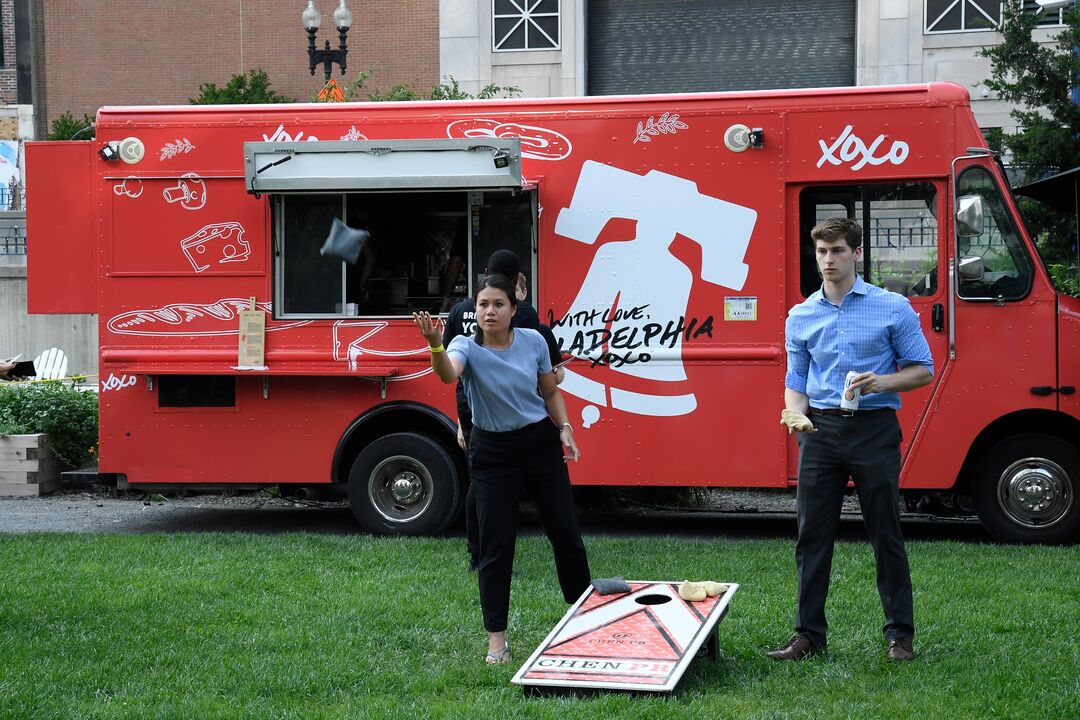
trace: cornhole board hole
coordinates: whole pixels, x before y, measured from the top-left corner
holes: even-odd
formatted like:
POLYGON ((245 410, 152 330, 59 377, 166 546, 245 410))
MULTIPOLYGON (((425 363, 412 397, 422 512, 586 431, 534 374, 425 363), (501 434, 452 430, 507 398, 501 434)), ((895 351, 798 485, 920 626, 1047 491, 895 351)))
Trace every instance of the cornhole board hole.
POLYGON ((727 592, 700 602, 687 602, 679 596, 677 582, 630 581, 631 592, 601 596, 590 586, 514 676, 512 682, 528 688, 576 688, 668 692, 674 689, 693 660, 704 647, 718 654, 717 625, 725 617, 739 585, 729 583, 727 592))

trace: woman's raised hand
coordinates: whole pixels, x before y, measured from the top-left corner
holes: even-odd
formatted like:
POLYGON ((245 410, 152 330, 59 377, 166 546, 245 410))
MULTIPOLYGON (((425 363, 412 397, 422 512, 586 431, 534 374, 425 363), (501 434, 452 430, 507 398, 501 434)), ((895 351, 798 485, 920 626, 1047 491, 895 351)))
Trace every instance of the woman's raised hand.
POLYGON ((436 324, 432 319, 428 312, 424 311, 417 313, 413 313, 412 317, 421 334, 427 341, 430 347, 436 347, 441 344, 441 334, 436 324))

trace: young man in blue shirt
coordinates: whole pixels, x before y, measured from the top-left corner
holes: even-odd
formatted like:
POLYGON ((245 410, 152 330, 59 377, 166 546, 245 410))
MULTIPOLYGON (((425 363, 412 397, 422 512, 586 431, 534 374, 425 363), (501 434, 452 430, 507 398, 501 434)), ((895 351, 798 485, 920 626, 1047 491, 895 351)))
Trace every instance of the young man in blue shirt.
POLYGON ((933 380, 933 361, 917 316, 905 297, 867 284, 856 272, 862 257, 862 229, 848 218, 830 218, 810 231, 823 286, 790 311, 786 325, 787 370, 782 423, 799 434, 799 474, 797 490, 798 538, 796 548, 798 587, 796 633, 786 646, 767 654, 776 660, 798 660, 825 652, 827 626, 825 612, 834 543, 844 494, 849 477, 854 481, 867 531, 875 552, 878 588, 886 620, 883 632, 888 643, 887 658, 900 661, 914 659, 912 591, 909 567, 899 520, 900 428, 895 414, 900 405, 899 393, 925 386, 933 380), (857 371, 847 395, 858 388, 863 395, 855 412, 839 408, 847 372, 857 371))

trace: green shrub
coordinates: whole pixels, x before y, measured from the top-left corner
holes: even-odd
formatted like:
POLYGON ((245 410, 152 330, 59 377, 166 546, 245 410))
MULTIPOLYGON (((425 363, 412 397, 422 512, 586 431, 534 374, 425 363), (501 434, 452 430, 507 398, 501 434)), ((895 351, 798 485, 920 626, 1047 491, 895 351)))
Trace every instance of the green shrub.
POLYGON ((253 69, 247 74, 232 75, 226 85, 220 88, 214 83, 204 83, 199 85, 199 96, 189 99, 189 103, 196 105, 293 103, 296 99, 279 94, 271 88, 271 83, 266 72, 261 69, 253 69))
POLYGON ((71 112, 65 112, 53 120, 47 139, 51 141, 66 141, 74 139, 93 140, 95 136, 95 116, 85 112, 81 119, 76 119, 71 112))
POLYGON ((51 436, 51 445, 56 458, 65 466, 79 468, 96 454, 98 439, 98 399, 96 393, 81 391, 61 382, 35 382, 31 383, 0 383, 0 435, 47 433, 51 436))

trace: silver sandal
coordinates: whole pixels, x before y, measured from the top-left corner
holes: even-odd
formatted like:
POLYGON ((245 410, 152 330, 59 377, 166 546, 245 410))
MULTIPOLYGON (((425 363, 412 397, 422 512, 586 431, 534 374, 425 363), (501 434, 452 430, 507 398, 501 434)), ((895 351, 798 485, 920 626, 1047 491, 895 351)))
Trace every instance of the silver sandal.
POLYGON ((488 651, 485 657, 485 663, 489 665, 503 664, 510 662, 511 658, 510 651, 507 643, 501 650, 488 651))

